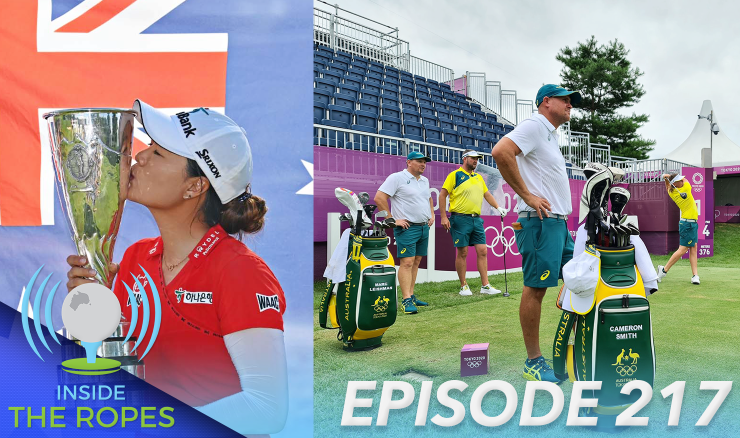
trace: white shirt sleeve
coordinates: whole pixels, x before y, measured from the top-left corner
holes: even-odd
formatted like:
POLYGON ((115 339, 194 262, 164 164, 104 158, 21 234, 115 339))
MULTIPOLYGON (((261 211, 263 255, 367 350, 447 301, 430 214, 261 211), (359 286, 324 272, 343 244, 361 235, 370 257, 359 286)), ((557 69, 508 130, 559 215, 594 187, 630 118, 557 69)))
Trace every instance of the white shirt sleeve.
POLYGON ((285 352, 283 331, 277 329, 253 328, 239 331, 224 336, 224 341, 239 376, 242 391, 196 409, 241 434, 261 434, 276 433, 283 429, 287 419, 288 399, 287 366, 285 352))
POLYGON ((514 130, 505 135, 505 137, 510 139, 518 146, 521 151, 523 156, 525 156, 534 149, 538 142, 535 140, 534 136, 538 135, 540 122, 530 119, 526 119, 519 124, 514 130))
POLYGON ((380 187, 378 191, 385 193, 391 197, 393 197, 398 189, 399 185, 399 179, 396 173, 389 175, 380 187))

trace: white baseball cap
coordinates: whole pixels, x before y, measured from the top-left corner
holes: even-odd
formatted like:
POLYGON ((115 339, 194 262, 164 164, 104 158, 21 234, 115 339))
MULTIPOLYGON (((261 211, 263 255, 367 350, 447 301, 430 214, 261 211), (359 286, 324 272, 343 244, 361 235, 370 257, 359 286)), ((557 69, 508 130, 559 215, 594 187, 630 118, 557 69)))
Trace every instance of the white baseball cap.
POLYGON ((171 116, 137 99, 134 103, 133 110, 137 113, 136 118, 143 126, 148 136, 159 145, 173 153, 196 161, 214 188, 222 203, 227 203, 244 193, 251 180, 253 166, 250 146, 245 131, 227 116, 206 108, 198 108, 188 112, 182 112, 171 116))
POLYGON ((469 157, 484 157, 476 151, 471 151, 464 153, 462 156, 462 158, 469 157))
POLYGON ((595 290, 599 280, 600 264, 600 253, 595 250, 593 246, 588 246, 585 251, 574 258, 564 265, 563 270, 563 279, 565 286, 570 292, 570 306, 573 312, 583 315, 588 313, 593 307, 595 300, 595 290))

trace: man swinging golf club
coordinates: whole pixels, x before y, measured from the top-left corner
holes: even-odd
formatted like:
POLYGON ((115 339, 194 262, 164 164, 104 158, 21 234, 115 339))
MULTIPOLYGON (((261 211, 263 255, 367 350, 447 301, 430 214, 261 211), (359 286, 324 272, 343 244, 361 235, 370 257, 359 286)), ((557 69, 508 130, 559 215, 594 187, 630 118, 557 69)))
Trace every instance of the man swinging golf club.
POLYGON ((542 301, 548 287, 558 286, 558 277, 562 278, 562 266, 572 258, 574 242, 567 227, 567 217, 572 211, 570 187, 564 159, 559 148, 557 130, 558 126, 570 120, 570 109, 582 99, 580 94, 552 84, 541 86, 535 98, 539 113, 524 121, 497 143, 492 154, 504 179, 520 197, 517 206, 520 221, 513 224, 518 248, 523 260, 524 287, 519 312, 525 346, 527 353, 523 375, 527 380, 559 382, 550 366, 542 356, 539 344, 539 330, 542 301))
POLYGON ((662 174, 669 197, 674 201, 681 211, 681 217, 679 223, 680 244, 678 249, 671 257, 665 266, 658 265, 658 281, 660 282, 667 274, 672 266, 688 251, 690 264, 692 272, 691 284, 700 284, 700 280, 698 274, 698 264, 697 247, 696 243, 698 239, 698 210, 692 194, 691 186, 682 174, 662 174))

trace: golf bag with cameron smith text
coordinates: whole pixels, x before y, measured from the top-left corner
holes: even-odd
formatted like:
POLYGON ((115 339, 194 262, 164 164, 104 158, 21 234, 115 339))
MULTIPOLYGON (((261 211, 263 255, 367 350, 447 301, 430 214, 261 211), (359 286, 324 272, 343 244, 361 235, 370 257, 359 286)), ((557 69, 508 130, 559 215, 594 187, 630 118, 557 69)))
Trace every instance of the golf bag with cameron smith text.
MULTIPOLYGON (((623 386, 633 380, 641 380, 653 385, 655 376, 655 356, 650 309, 641 275, 635 264, 635 246, 629 244, 616 247, 591 247, 590 251, 599 251, 598 279, 590 306, 586 308, 571 305, 571 293, 564 284, 556 304, 563 311, 553 345, 553 368, 557 377, 562 380, 568 378, 572 381, 602 381, 602 389, 583 396, 599 399, 595 408, 585 408, 585 414, 618 415, 635 402, 641 395, 639 390, 624 395, 620 392, 623 386)), ((588 193, 588 197, 600 198, 603 194, 588 193)), ((597 239, 590 235, 588 244, 597 239)))

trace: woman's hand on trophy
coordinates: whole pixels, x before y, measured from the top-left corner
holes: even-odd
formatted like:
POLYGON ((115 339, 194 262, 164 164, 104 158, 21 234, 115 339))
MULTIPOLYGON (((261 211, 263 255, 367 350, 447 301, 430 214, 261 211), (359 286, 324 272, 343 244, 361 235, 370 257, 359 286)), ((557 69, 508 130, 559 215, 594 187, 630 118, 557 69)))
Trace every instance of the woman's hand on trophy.
MULTIPOLYGON (((90 283, 94 283, 98 282, 95 278, 96 272, 87 262, 87 258, 76 255, 71 255, 67 258, 67 262, 71 267, 67 274, 69 280, 67 283, 68 293, 81 284, 90 283)), ((119 264, 112 263, 108 266, 112 277, 119 271, 119 264)))

